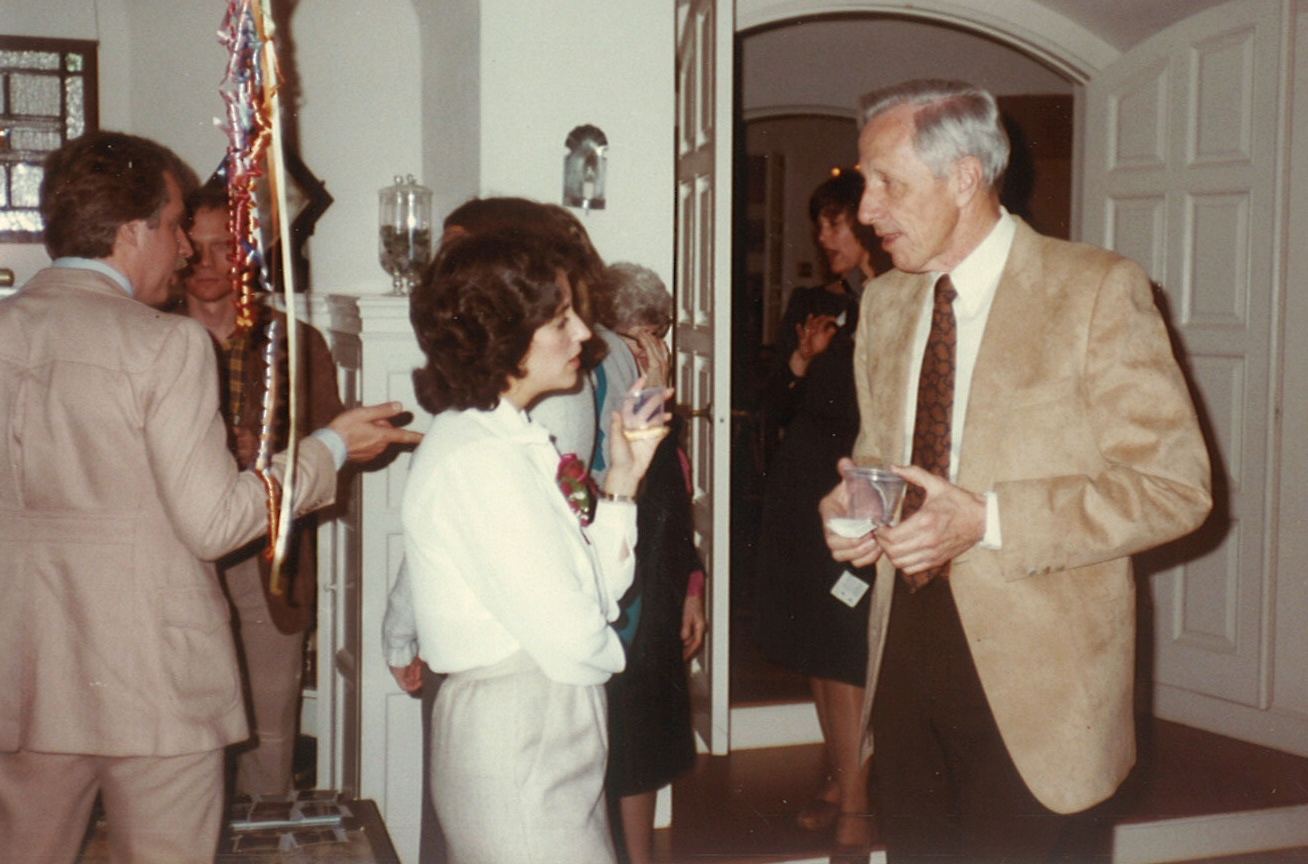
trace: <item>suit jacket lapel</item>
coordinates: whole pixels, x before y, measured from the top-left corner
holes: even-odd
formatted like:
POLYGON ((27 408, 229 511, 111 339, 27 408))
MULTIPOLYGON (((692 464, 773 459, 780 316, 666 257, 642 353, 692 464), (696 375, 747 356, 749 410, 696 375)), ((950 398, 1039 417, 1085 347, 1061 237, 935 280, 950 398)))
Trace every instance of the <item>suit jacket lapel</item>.
POLYGON ((874 283, 867 289, 873 293, 865 319, 860 325, 858 338, 871 338, 868 345, 869 379, 873 382, 867 403, 865 428, 870 426, 868 440, 856 448, 856 455, 862 463, 901 464, 907 462, 909 455, 904 446, 911 431, 904 428, 907 409, 905 400, 917 390, 909 378, 916 359, 913 355, 913 342, 923 308, 933 283, 927 274, 896 274, 874 283))
POLYGON ((1039 343, 1039 333, 1028 331, 1028 325, 1040 327, 1039 322, 1046 320, 1038 311, 1039 301, 1037 234, 1020 218, 1015 217, 1017 230, 994 297, 973 371, 965 418, 964 437, 959 455, 958 486, 978 492, 992 487, 993 477, 987 454, 994 453, 1001 442, 991 436, 1011 434, 1015 431, 983 415, 1004 404, 1029 376, 1034 358, 1030 355, 1039 343))

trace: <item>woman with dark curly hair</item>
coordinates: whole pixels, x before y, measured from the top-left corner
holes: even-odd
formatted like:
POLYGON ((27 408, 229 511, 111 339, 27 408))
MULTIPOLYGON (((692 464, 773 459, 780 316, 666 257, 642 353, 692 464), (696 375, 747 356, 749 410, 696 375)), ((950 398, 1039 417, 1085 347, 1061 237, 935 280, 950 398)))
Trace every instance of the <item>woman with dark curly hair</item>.
POLYGON ((492 233, 450 242, 412 295, 411 318, 427 363, 413 374, 418 400, 435 418, 412 463, 401 511, 422 657, 435 671, 449 674, 438 694, 432 718, 431 782, 451 861, 461 864, 516 862, 614 862, 603 788, 607 744, 604 682, 624 665, 623 649, 612 626, 619 598, 632 581, 636 535, 634 496, 660 438, 623 435, 620 417, 611 417, 612 463, 597 503, 527 410, 542 395, 576 386, 582 344, 591 334, 573 309, 564 261, 556 250, 527 239, 492 233))
POLYGON ((868 597, 831 592, 845 568, 831 559, 816 510, 817 503, 838 480, 836 460, 851 451, 860 424, 852 363, 859 300, 866 284, 875 275, 871 249, 877 248, 874 232, 856 220, 865 181, 857 169, 845 169, 824 180, 811 195, 809 209, 818 245, 826 256, 832 279, 827 285, 794 290, 778 332, 776 358, 763 394, 763 414, 784 433, 768 465, 758 552, 759 567, 755 586, 756 640, 765 658, 808 676, 824 741, 827 773, 815 795, 798 813, 798 823, 808 830, 834 833, 836 847, 860 856, 869 841, 867 767, 858 756, 868 647, 868 597))

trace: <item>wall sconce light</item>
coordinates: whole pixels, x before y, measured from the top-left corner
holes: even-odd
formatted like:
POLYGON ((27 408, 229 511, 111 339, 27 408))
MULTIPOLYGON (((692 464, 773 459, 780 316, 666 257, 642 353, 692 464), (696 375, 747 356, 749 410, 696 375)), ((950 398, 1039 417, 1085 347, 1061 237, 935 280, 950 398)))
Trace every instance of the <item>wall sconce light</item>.
POLYGON ((597 126, 583 125, 574 128, 569 134, 565 142, 568 152, 564 159, 563 186, 563 203, 568 206, 581 208, 585 211, 605 208, 606 149, 608 144, 605 134, 597 126))

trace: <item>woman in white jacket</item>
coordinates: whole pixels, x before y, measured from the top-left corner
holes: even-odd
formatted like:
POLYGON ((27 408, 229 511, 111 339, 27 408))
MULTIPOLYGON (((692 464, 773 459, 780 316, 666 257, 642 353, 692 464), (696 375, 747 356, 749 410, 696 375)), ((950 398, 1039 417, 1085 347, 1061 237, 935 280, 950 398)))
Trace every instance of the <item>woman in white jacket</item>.
POLYGON ((546 429, 531 421, 526 411, 541 395, 577 386, 581 345, 591 333, 574 311, 560 251, 524 238, 491 234, 450 243, 412 296, 411 319, 427 362, 413 374, 418 401, 436 417, 413 459, 402 506, 406 556, 411 575, 419 640, 431 669, 450 674, 437 697, 432 722, 431 783, 452 862, 463 864, 518 862, 612 862, 614 858, 602 789, 606 754, 604 682, 624 665, 623 649, 610 623, 618 615, 617 601, 632 580, 636 534, 634 495, 660 437, 624 436, 620 418, 612 417, 613 459, 602 492, 593 497, 568 460, 562 461, 546 429))

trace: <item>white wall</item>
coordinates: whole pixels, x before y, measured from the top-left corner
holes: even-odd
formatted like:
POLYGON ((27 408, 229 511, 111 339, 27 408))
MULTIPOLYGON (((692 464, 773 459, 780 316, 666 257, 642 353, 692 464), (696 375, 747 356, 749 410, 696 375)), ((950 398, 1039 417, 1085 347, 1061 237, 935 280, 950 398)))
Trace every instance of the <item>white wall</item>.
MULTIPOLYGON (((642 261, 670 278, 673 252, 673 72, 671 51, 674 3, 567 0, 544 4, 505 0, 366 0, 346 6, 324 0, 301 0, 283 37, 294 42, 294 65, 303 83, 297 102, 283 109, 298 114, 302 157, 335 198, 309 244, 315 292, 377 293, 389 290, 389 281, 376 262, 376 192, 396 174, 412 173, 433 189, 437 219, 471 195, 508 194, 560 201, 563 142, 574 125, 594 123, 609 136, 607 207, 583 218, 604 257, 642 261)), ((226 4, 178 3, 168 0, 0 0, 5 32, 101 40, 101 126, 147 135, 169 144, 204 176, 220 161, 227 141, 212 119, 224 113, 218 90, 227 56, 215 39, 226 4)), ((952 71, 964 56, 970 75, 1002 92, 1056 92, 1067 85, 1033 60, 1015 75, 1010 52, 993 43, 919 22, 883 20, 876 24, 824 21, 752 35, 744 41, 745 114, 780 106, 817 104, 848 113, 860 93, 881 82, 889 68, 898 76, 952 71), (927 29, 933 39, 956 39, 949 51, 923 52, 912 47, 927 29)), ((21 283, 48 260, 40 246, 0 246, 0 266, 14 267, 21 283)))
POLYGON ((1002 44, 973 34, 925 22, 865 16, 854 18, 808 20, 747 34, 742 38, 742 108, 745 118, 795 107, 853 116, 860 96, 870 90, 915 77, 964 78, 999 95, 1071 93, 1071 84, 1050 68, 1002 44))
MULTIPOLYGON (((607 208, 584 217, 597 247, 606 258, 640 260, 670 279, 673 241, 673 3, 563 1, 546 4, 501 0, 366 0, 345 6, 325 0, 300 0, 284 37, 293 41, 295 66, 302 82, 298 102, 283 109, 298 112, 302 158, 335 198, 309 243, 315 292, 384 293, 391 283, 376 261, 377 191, 398 174, 412 173, 434 191, 436 218, 472 195, 519 195, 560 202, 564 140, 574 126, 591 122, 609 136, 607 208)), ((212 121, 224 113, 219 91, 227 55, 216 39, 226 5, 156 0, 0 0, 4 32, 101 40, 101 126, 142 134, 170 145, 205 177, 221 160, 227 139, 212 121)), ((40 245, 0 245, 0 265, 15 268, 20 284, 48 260, 40 245)))
POLYGON ((301 0, 291 22, 302 89, 299 108, 301 154, 308 168, 324 182, 334 201, 319 222, 307 248, 314 291, 352 294, 385 293, 391 289, 391 280, 378 263, 378 189, 391 185, 394 176, 411 174, 423 182, 424 146, 439 146, 422 140, 422 69, 418 20, 411 0, 370 0, 348 4, 324 0, 301 0))
MULTIPOLYGON (((126 20, 130 41, 130 113, 120 128, 158 141, 172 148, 204 181, 222 161, 228 139, 214 121, 225 116, 219 89, 227 62, 227 51, 217 40, 227 4, 180 2, 173 0, 121 0, 127 11, 126 20)), ((103 128, 114 128, 114 124, 104 121, 103 128)))
POLYGON ((300 112, 301 152, 335 198, 309 245, 315 292, 384 293, 390 284, 376 262, 376 192, 397 173, 412 173, 433 191, 436 220, 472 195, 515 195, 560 202, 565 138, 573 127, 587 122, 601 127, 609 138, 607 208, 583 217, 597 248, 606 258, 638 260, 671 277, 673 200, 673 141, 672 4, 563 2, 530 5, 512 0, 468 0, 436 6, 404 0, 371 0, 343 12, 327 0, 302 0, 293 20, 298 69, 304 84, 300 112), (345 57, 372 57, 365 75, 352 74, 345 57), (613 33, 641 33, 642 39, 614 39, 613 33))
POLYGON ((416 5, 421 37, 423 98, 422 136, 424 143, 423 181, 433 192, 433 205, 438 219, 480 190, 481 140, 481 27, 480 0, 443 0, 439 3, 420 3, 416 5))
POLYGON ((609 140, 607 171, 607 208, 583 217, 598 251, 608 260, 632 260, 654 268, 666 280, 671 280, 674 206, 674 69, 673 64, 674 2, 562 0, 546 3, 525 3, 518 0, 482 0, 481 82, 482 194, 520 195, 561 202, 564 141, 576 125, 591 124, 602 129, 609 140))

